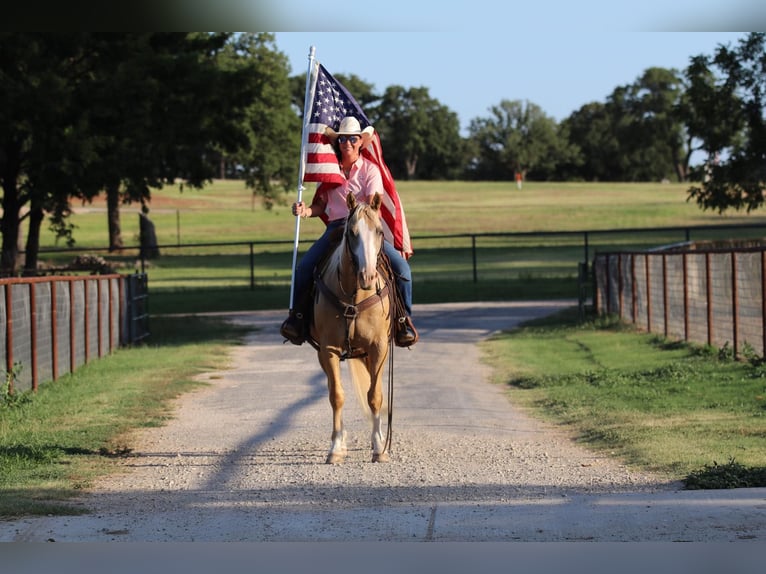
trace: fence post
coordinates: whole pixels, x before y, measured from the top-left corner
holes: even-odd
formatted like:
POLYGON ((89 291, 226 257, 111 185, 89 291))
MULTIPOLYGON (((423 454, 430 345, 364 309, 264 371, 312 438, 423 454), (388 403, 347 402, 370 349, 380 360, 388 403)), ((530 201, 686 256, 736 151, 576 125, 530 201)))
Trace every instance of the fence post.
POLYGON ((250 286, 251 290, 255 290, 255 275, 254 268, 255 264, 254 253, 254 246, 253 242, 250 242, 250 286))
POLYGON ((471 237, 472 241, 472 251, 473 273, 473 282, 476 283, 478 282, 477 273, 477 263, 476 240, 476 235, 472 233, 471 237))
POLYGON ((38 371, 37 332, 36 290, 36 284, 32 282, 28 284, 30 301, 29 300, 30 309, 30 334, 31 356, 31 368, 32 390, 36 392, 38 388, 38 381, 39 375, 38 371))
POLYGON ((621 320, 623 318, 624 300, 624 295, 623 274, 622 270, 623 266, 623 257, 621 253, 618 257, 617 265, 618 283, 618 315, 621 320))
POLYGON ((707 344, 712 346, 713 342, 713 287, 712 274, 710 270, 710 252, 708 251, 705 255, 705 281, 707 289, 707 344))
POLYGON ((632 322, 635 324, 637 320, 638 313, 637 300, 636 267, 636 255, 634 252, 631 256, 631 292, 632 322))
POLYGON ((689 300, 688 277, 688 253, 684 252, 682 255, 683 283, 684 325, 684 340, 688 342, 689 340, 689 300))
POLYGON ((89 283, 87 280, 83 280, 84 298, 84 311, 83 315, 84 319, 84 345, 85 357, 84 362, 87 364, 90 358, 90 345, 89 322, 90 317, 89 295, 89 283))
POLYGON ((97 326, 96 327, 97 335, 98 339, 97 352, 98 357, 102 357, 104 355, 103 346, 103 329, 102 325, 103 321, 101 304, 102 296, 102 279, 96 279, 96 313, 97 326))
POLYGON ((731 254, 731 271, 732 275, 731 279, 732 297, 732 333, 734 357, 736 358, 739 356, 738 335, 738 325, 739 309, 737 287, 737 261, 736 252, 732 251, 731 254))
POLYGON ((589 281, 589 276, 588 261, 578 263, 578 305, 579 317, 582 322, 585 318, 585 310, 587 297, 587 293, 589 281))
POLYGON ((761 251, 761 297, 762 311, 761 316, 762 326, 762 345, 763 357, 766 357, 766 251, 761 251))
POLYGON ((662 265, 663 287, 663 300, 664 322, 664 335, 667 339, 669 333, 668 326, 669 315, 668 306, 668 295, 667 272, 667 254, 663 252, 662 257, 662 265))
POLYGON ((12 296, 13 284, 7 283, 5 290, 6 318, 6 371, 8 379, 8 386, 7 393, 12 394, 14 390, 13 349, 13 311, 12 296))
POLYGON ((70 372, 74 371, 76 367, 76 327, 75 318, 76 314, 75 303, 75 280, 68 280, 69 287, 70 307, 70 372))
POLYGON ((651 284, 650 278, 651 279, 649 255, 645 253, 644 258, 645 264, 646 286, 647 299, 646 303, 647 315, 647 331, 651 333, 652 331, 652 314, 651 301, 652 299, 651 284))
POLYGON ((57 281, 53 280, 50 284, 51 310, 51 328, 52 350, 52 379, 54 380, 58 379, 58 339, 57 316, 57 281))
POLYGON ((609 252, 606 255, 606 260, 604 263, 606 278, 606 312, 611 314, 612 310, 612 272, 610 260, 612 256, 609 252))

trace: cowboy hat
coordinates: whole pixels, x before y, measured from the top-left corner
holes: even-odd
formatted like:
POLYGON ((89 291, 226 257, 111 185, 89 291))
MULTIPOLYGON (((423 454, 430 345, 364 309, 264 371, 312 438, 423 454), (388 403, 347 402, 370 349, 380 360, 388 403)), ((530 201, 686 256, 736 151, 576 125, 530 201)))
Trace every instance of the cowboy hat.
POLYGON ((334 143, 340 135, 356 135, 361 136, 363 147, 369 144, 372 138, 372 134, 374 133, 374 129, 371 125, 361 130, 361 126, 357 118, 350 116, 346 116, 341 121, 337 132, 328 126, 325 130, 325 135, 334 143))

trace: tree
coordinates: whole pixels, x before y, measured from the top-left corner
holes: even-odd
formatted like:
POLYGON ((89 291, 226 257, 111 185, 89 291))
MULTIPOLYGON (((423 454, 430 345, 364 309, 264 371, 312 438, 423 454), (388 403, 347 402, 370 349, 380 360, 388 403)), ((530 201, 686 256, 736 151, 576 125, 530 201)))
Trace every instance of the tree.
POLYGON ((619 165, 619 179, 625 181, 657 181, 674 176, 680 181, 685 180, 688 167, 683 160, 689 156, 683 153, 683 127, 676 112, 677 103, 680 97, 681 79, 675 71, 662 68, 648 68, 634 84, 617 87, 608 99, 607 107, 612 119, 612 128, 619 143, 619 154, 617 158, 619 165))
POLYGON ((2 33, 0 37, 0 127, 0 180, 3 189, 1 230, 2 234, 2 254, 0 258, 0 272, 13 275, 17 266, 19 233, 23 219, 28 218, 30 223, 26 248, 33 250, 31 261, 36 264, 36 249, 39 244, 39 231, 46 211, 56 214, 62 222, 68 211, 68 197, 73 196, 90 197, 98 191, 86 167, 94 152, 93 143, 80 135, 88 125, 77 112, 77 87, 87 75, 88 67, 83 34, 2 33))
POLYGON ((562 122, 570 143, 579 149, 579 160, 573 164, 560 166, 561 173, 571 177, 595 181, 658 181, 672 176, 683 182, 688 176, 691 148, 686 145, 684 126, 678 111, 683 87, 682 80, 676 71, 654 67, 646 70, 634 83, 616 87, 604 103, 593 102, 582 107, 562 122))
MULTIPOLYGON (((0 176, 3 186, 2 271, 7 274, 15 273, 18 232, 24 206, 30 207, 25 269, 35 270, 40 227, 45 212, 51 214, 53 227, 71 239, 71 227, 67 222, 71 199, 91 200, 102 188, 108 190, 112 224, 120 202, 140 201, 144 206, 150 199, 150 189, 180 179, 184 185, 200 187, 215 174, 208 159, 218 149, 233 149, 247 142, 240 129, 240 113, 254 95, 248 72, 219 70, 213 58, 229 36, 218 34, 156 33, 148 34, 106 34, 84 33, 45 34, 16 33, 0 35, 0 80, 4 88, 0 97, 0 176)), ((113 245, 120 245, 114 234, 120 230, 110 225, 113 245)))
POLYGON ((499 105, 489 108, 492 116, 488 118, 476 118, 470 122, 469 137, 472 141, 476 155, 472 161, 471 170, 477 179, 505 180, 514 180, 516 172, 535 179, 548 179, 553 175, 559 162, 571 158, 575 150, 561 137, 555 120, 545 115, 541 108, 534 103, 517 101, 502 100, 499 105))
POLYGON ((406 89, 400 86, 390 86, 386 90, 378 105, 372 112, 376 129, 380 132, 387 164, 396 178, 405 179, 446 179, 454 177, 459 173, 462 145, 457 114, 430 97, 428 89, 423 87, 406 89))
POLYGON ((286 56, 275 49, 273 34, 259 33, 255 34, 237 34, 226 46, 218 62, 222 69, 246 71, 253 85, 254 90, 241 125, 247 136, 247 145, 241 146, 233 153, 225 155, 228 162, 239 166, 247 186, 253 189, 253 194, 262 196, 267 207, 271 207, 277 199, 296 179, 298 166, 301 132, 300 120, 291 106, 292 98, 291 89, 294 85, 289 76, 289 64, 286 56))
POLYGON ((587 181, 609 181, 619 179, 618 167, 619 143, 616 133, 612 128, 612 120, 605 103, 593 102, 583 106, 574 112, 561 123, 571 145, 576 146, 577 151, 572 161, 560 165, 558 169, 561 179, 581 179, 587 181))
POLYGON ((689 199, 694 199, 702 209, 716 209, 720 214, 731 208, 748 212, 763 206, 766 181, 766 120, 765 116, 766 78, 766 33, 751 33, 735 47, 719 45, 713 57, 701 55, 694 58, 685 73, 689 84, 686 103, 686 115, 691 133, 703 141, 702 148, 707 152, 706 179, 700 184, 689 188, 689 199))
POLYGON ((186 187, 200 188, 218 172, 209 159, 221 150, 233 151, 248 144, 242 125, 243 111, 253 97, 254 85, 248 70, 230 70, 219 68, 216 58, 230 36, 226 34, 153 33, 143 34, 96 35, 92 81, 87 86, 88 93, 83 99, 83 108, 88 108, 92 131, 90 136, 101 142, 93 171, 101 175, 107 199, 111 249, 119 248, 122 243, 119 233, 119 204, 139 202, 147 212, 152 189, 181 180, 180 190, 186 187))

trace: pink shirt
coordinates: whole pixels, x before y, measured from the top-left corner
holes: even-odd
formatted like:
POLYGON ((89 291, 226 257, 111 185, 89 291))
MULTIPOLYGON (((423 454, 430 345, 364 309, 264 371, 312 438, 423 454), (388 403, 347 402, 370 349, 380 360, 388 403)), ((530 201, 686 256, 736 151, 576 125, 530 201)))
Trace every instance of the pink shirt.
POLYGON ((343 184, 327 190, 324 198, 326 202, 325 213, 331 221, 344 218, 348 215, 348 208, 346 202, 347 193, 353 193, 359 202, 368 203, 376 191, 384 196, 384 190, 381 173, 378 166, 360 156, 352 166, 348 177, 343 184))

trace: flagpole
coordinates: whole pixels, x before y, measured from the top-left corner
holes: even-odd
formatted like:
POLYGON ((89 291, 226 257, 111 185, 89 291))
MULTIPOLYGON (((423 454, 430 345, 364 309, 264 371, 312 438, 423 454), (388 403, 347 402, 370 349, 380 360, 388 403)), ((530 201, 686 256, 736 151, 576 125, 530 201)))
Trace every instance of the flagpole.
MULTIPOLYGON (((311 46, 308 58, 309 62, 306 77, 302 134, 297 191, 297 202, 302 202, 303 183, 304 173, 305 175, 306 153, 305 149, 307 144, 308 128, 311 119, 310 117, 311 101, 313 100, 312 77, 314 68, 315 52, 315 47, 311 46)), ((290 298, 290 310, 294 309, 295 272, 297 261, 297 256, 299 244, 300 226, 301 217, 296 214, 295 225, 295 231, 291 275, 290 298)))

